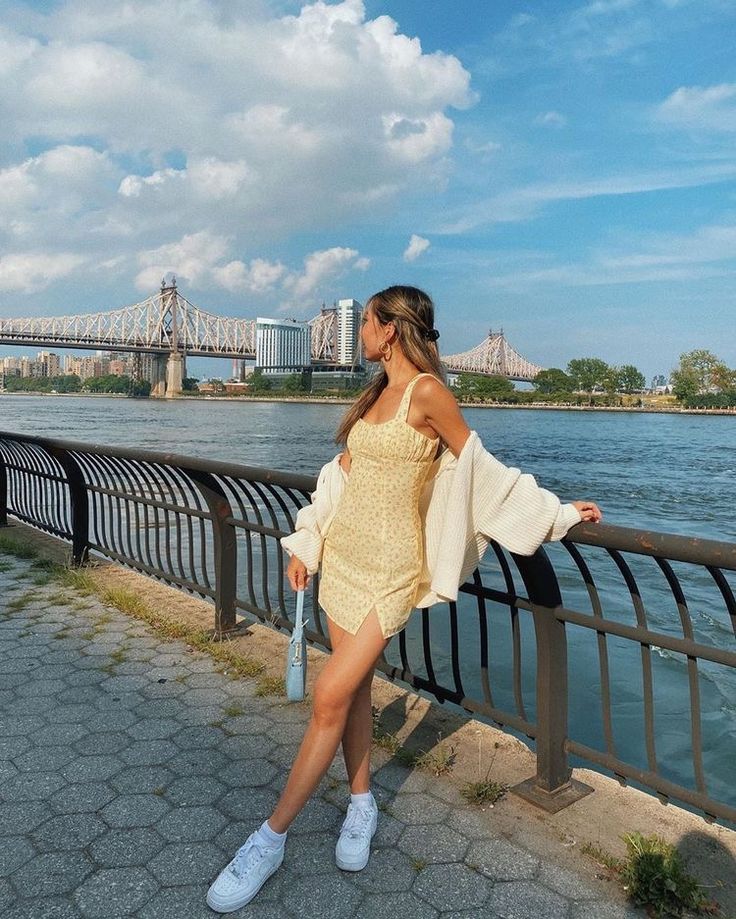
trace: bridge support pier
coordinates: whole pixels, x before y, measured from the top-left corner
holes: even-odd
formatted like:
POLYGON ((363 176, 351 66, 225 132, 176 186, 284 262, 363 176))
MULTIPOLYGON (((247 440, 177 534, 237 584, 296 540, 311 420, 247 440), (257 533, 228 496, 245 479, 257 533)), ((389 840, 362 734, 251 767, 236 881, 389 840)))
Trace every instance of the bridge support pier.
POLYGON ((182 354, 175 352, 171 352, 166 359, 166 371, 165 394, 165 398, 174 398, 181 395, 185 370, 185 362, 182 354))
POLYGON ((152 361, 153 373, 151 383, 151 392, 150 394, 152 398, 164 398, 166 391, 166 377, 167 355, 156 355, 152 361))

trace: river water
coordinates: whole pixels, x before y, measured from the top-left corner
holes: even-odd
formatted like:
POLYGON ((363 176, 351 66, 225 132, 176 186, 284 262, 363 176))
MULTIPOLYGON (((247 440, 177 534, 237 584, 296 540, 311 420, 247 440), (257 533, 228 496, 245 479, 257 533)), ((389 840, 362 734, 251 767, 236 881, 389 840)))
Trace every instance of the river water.
MULTIPOLYGON (((736 491, 736 417, 469 408, 463 411, 469 426, 478 432, 486 447, 507 465, 519 465, 564 499, 590 498, 600 503, 607 523, 736 542, 734 502, 736 491)), ((334 433, 344 405, 232 401, 137 401, 124 398, 0 395, 0 430, 170 452, 312 474, 335 454, 334 433)), ((699 664, 705 768, 710 793, 736 806, 733 782, 736 757, 736 674, 718 665, 699 664)), ((687 665, 682 657, 654 649, 654 711, 659 768, 668 778, 688 784, 692 782, 687 665)), ((616 750, 628 762, 646 768, 641 699, 642 673, 640 647, 629 641, 609 639, 616 750)), ((578 741, 603 748, 596 632, 571 626, 570 633, 570 734, 578 741)), ((722 600, 708 577, 683 575, 696 640, 734 650, 736 641, 722 600)), ((658 567, 648 561, 634 559, 633 565, 651 627, 682 637, 677 607, 658 567)), ((493 612, 490 664, 495 703, 500 707, 514 708, 510 674, 511 647, 508 611, 493 612)), ((608 617, 636 624, 631 600, 613 563, 600 552, 586 550, 608 617)), ((548 549, 558 571, 566 605, 589 613, 587 596, 562 547, 548 549)), ((534 713, 534 636, 529 617, 522 616, 523 694, 530 716, 534 713)), ((460 605, 461 621, 469 624, 461 643, 469 661, 477 658, 477 618, 468 597, 460 605)), ((447 666, 445 617, 436 617, 431 627, 439 649, 437 667, 447 666)), ((476 665, 463 670, 466 693, 482 698, 476 665)), ((483 567, 484 582, 494 585, 498 567, 489 557, 483 567)), ((406 631, 411 645, 419 642, 416 616, 406 631)))

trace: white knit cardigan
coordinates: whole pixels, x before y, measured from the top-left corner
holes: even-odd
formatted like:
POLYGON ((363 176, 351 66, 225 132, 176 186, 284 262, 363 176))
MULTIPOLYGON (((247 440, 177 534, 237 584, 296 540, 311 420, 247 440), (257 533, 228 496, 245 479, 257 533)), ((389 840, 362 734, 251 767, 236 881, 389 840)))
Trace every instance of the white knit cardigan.
MULTIPOLYGON (((533 476, 505 466, 484 448, 477 433, 471 432, 457 459, 448 448, 432 463, 420 497, 419 509, 423 527, 424 563, 414 606, 425 607, 444 601, 457 599, 458 588, 475 569, 492 539, 516 554, 532 555, 544 541, 561 539, 581 518, 573 504, 562 504, 554 494, 538 486, 533 476)), ((311 503, 297 513, 295 532, 281 539, 284 549, 301 560, 311 575, 318 570, 324 542, 349 475, 339 465, 340 454, 322 468, 311 503)))

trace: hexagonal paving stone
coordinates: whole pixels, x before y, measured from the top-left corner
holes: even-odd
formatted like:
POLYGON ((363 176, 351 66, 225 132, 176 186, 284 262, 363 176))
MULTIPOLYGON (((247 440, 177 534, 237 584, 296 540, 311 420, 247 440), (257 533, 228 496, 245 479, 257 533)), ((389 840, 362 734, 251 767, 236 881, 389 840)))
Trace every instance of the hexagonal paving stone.
POLYGON ((41 696, 46 697, 55 696, 67 688, 62 680, 56 679, 48 680, 29 681, 18 687, 16 691, 22 696, 31 697, 37 697, 41 696))
POLYGON ((423 773, 416 770, 409 769, 390 760, 388 763, 375 770, 370 778, 372 782, 390 791, 397 792, 421 792, 426 790, 429 783, 428 777, 423 773))
POLYGON ((19 736, 11 736, 13 737, 0 738, 0 758, 16 758, 22 755, 31 748, 31 742, 27 737, 19 736))
POLYGON ((212 804, 220 798, 226 791, 226 786, 214 779, 202 776, 180 777, 168 785, 165 792, 166 799, 175 806, 182 806, 187 805, 191 806, 212 804))
POLYGON ((181 775, 217 775, 225 769, 229 762, 225 756, 216 750, 209 749, 200 751, 194 750, 180 752, 178 756, 169 763, 170 768, 181 775))
POLYGON ((80 919, 81 914, 75 906, 67 899, 60 897, 29 899, 17 903, 3 914, 3 919, 80 919))
POLYGON ((157 825, 158 832, 168 840, 172 842, 202 841, 212 839, 226 822, 225 816, 213 807, 199 806, 195 807, 182 807, 168 813, 157 825))
POLYGON ((62 775, 71 782, 91 781, 98 780, 105 781, 124 768, 124 763, 115 756, 108 755, 96 756, 91 755, 87 756, 80 756, 68 764, 62 771, 62 775))
POLYGON ((151 826, 163 817, 169 810, 169 806, 161 796, 146 794, 131 794, 118 797, 105 807, 101 813, 104 819, 110 826, 119 828, 151 826))
POLYGON ((98 815, 87 813, 55 816, 48 820, 34 831, 32 838, 40 852, 65 851, 84 848, 108 829, 98 815))
MULTIPOLYGON (((409 893, 391 893, 389 894, 376 894, 368 895, 360 906, 361 919, 399 919, 434 919, 440 915, 438 911, 425 902, 409 893)), ((478 919, 479 912, 467 913, 468 919, 478 919)), ((449 915, 443 913, 443 917, 449 915)))
POLYGON ((471 845, 465 859, 466 863, 485 876, 495 881, 511 881, 529 879, 533 878, 539 866, 539 859, 533 856, 529 852, 502 839, 476 840, 471 845))
POLYGON ((168 768, 161 766, 131 766, 122 770, 110 780, 110 784, 121 793, 128 794, 162 792, 175 777, 175 774, 168 768))
POLYGON ((221 780, 231 787, 255 787, 267 785, 279 774, 277 768, 266 759, 248 759, 244 761, 233 762, 219 776, 221 780))
POLYGON ((492 812, 482 811, 472 808, 464 808, 462 809, 454 809, 448 816, 447 825, 461 834, 470 838, 492 838, 498 836, 498 831, 493 822, 492 812))
POLYGON ((479 908, 487 898, 492 886, 489 882, 464 865, 454 864, 452 865, 429 865, 419 872, 412 890, 413 893, 440 910, 479 908))
POLYGON ((230 817, 241 820, 258 819, 262 820, 267 818, 272 811, 278 798, 275 792, 260 788, 254 788, 245 790, 233 789, 225 794, 218 802, 218 809, 230 817))
POLYGON ((282 896, 282 902, 291 915, 297 915, 305 919, 347 919, 355 916, 357 907, 362 895, 357 888, 338 873, 297 879, 282 896))
POLYGON ((41 717, 25 716, 16 716, 3 719, 3 738, 14 736, 29 735, 36 731, 46 728, 46 721, 41 717))
MULTIPOLYGON (((192 885, 184 887, 175 887, 162 890, 138 913, 139 919, 212 919, 213 913, 205 903, 206 886, 201 885, 192 885)), ((265 911, 258 914, 260 919, 273 919, 265 911)), ((246 913, 241 910, 236 915, 238 919, 245 919, 246 913)), ((282 919, 282 914, 273 918, 282 919)))
POLYGON ((229 757, 239 762, 244 759, 267 757, 277 743, 274 739, 262 734, 246 734, 226 737, 221 740, 218 749, 229 757))
POLYGON ((86 722, 87 729, 93 734, 124 731, 137 723, 138 718, 134 712, 127 710, 122 710, 114 712, 99 712, 93 717, 86 722))
POLYGON ((465 856, 469 846, 469 840, 447 826, 410 826, 404 831, 398 844, 399 849, 411 857, 427 863, 445 863, 461 861, 465 856))
POLYGON ((504 919, 527 919, 531 915, 537 919, 565 919, 568 913, 568 902, 562 897, 537 883, 529 881, 497 883, 490 894, 489 905, 504 919))
POLYGON ((419 793, 401 793, 396 795, 390 805, 392 814, 397 818, 409 824, 428 824, 444 822, 450 811, 449 806, 427 794, 419 793))
POLYGON ((172 737, 172 742, 182 749, 202 749, 215 746, 222 740, 222 732, 217 728, 209 726, 184 727, 172 737))
POLYGON ((384 848, 373 852, 366 868, 359 872, 355 872, 353 876, 354 883, 368 891, 397 892, 408 892, 416 880, 416 873, 407 856, 393 848, 384 848))
MULTIPOLYGON (((320 798, 312 796, 308 801, 291 826, 290 831, 294 836, 301 833, 319 831, 337 831, 342 823, 344 816, 344 812, 334 805, 320 798)), ((244 791, 244 794, 253 795, 256 789, 244 791)))
POLYGON ((65 893, 73 890, 93 871, 93 864, 87 856, 79 852, 69 852, 65 853, 49 853, 37 855, 12 874, 11 881, 18 895, 26 898, 30 893, 34 896, 51 896, 65 893))
POLYGON ((110 905, 114 904, 116 915, 130 915, 145 905, 158 890, 158 885, 148 872, 141 868, 113 868, 99 870, 82 885, 75 893, 74 898, 84 916, 94 919, 110 916, 110 905))
POLYGON ((115 797, 115 790, 109 785, 102 782, 87 782, 89 783, 71 784, 53 796, 50 803, 53 810, 61 814, 92 813, 100 810, 115 797))
POLYGON ((327 873, 334 874, 336 870, 335 861, 335 849, 336 839, 333 833, 309 833, 288 839, 285 857, 289 872, 299 876, 310 876, 327 873))
POLYGON ((159 739, 147 741, 134 741, 121 752, 121 756, 128 765, 161 765, 172 759, 179 752, 177 747, 170 740, 159 739))
POLYGON ((76 758, 74 751, 66 747, 46 747, 42 748, 34 748, 23 754, 14 758, 14 763, 19 771, 36 773, 60 770, 69 763, 76 758))
POLYGON ((223 856, 219 848, 211 842, 186 842, 166 845, 149 863, 148 870, 165 886, 172 886, 206 882, 215 877, 224 865, 223 856))
POLYGON ((131 737, 135 740, 143 740, 164 739, 169 737, 180 730, 180 725, 174 718, 148 718, 136 721, 129 726, 127 730, 131 737))
POLYGON ((38 746, 47 746, 70 745, 89 733, 87 726, 83 724, 73 723, 65 723, 56 725, 46 725, 32 735, 33 742, 38 746))
POLYGON ((582 903, 573 903, 570 912, 570 919, 617 919, 643 919, 645 914, 641 911, 623 904, 601 901, 590 901, 582 903))
POLYGON ((96 755, 115 754, 129 746, 131 742, 130 738, 126 734, 118 732, 108 732, 104 733, 89 734, 72 744, 73 749, 81 755, 96 755))
POLYGON ((29 840, 21 836, 8 836, 1 837, 0 852, 0 877, 6 877, 29 860, 36 854, 34 849, 29 840))
POLYGON ((54 793, 67 784, 66 780, 56 772, 44 772, 28 773, 21 773, 4 783, 1 794, 7 802, 15 802, 35 800, 42 800, 52 797, 54 793))
POLYGON ((97 862, 105 867, 118 867, 145 866, 165 844, 165 840, 153 829, 148 827, 136 828, 113 829, 90 845, 90 852, 97 862))
POLYGON ((228 719, 227 724, 228 731, 233 734, 260 735, 269 735, 273 730, 273 723, 267 718, 260 715, 252 714, 246 714, 228 719))
POLYGON ((51 812, 46 802, 24 802, 16 804, 5 803, 0 805, 0 827, 11 827, 14 833, 26 833, 30 832, 51 816, 51 812))
POLYGON ((96 710, 90 704, 68 704, 55 706, 53 712, 53 720, 58 723, 68 723, 85 722, 96 714, 96 710))
POLYGON ((570 899, 578 900, 595 898, 599 894, 588 881, 575 873, 551 864, 543 864, 536 878, 539 883, 570 899))

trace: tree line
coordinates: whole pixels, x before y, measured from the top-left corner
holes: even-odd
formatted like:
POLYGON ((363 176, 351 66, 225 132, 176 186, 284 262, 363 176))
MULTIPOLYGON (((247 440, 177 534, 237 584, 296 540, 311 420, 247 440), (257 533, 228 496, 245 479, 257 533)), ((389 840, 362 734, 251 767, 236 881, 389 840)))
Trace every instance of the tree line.
POLYGON ((150 395, 151 385, 148 381, 138 381, 128 376, 106 375, 98 377, 91 377, 83 381, 76 373, 49 377, 27 377, 5 376, 5 388, 7 392, 60 393, 64 394, 75 393, 122 394, 143 399, 150 395))
POLYGON ((725 362, 708 350, 698 349, 681 354, 677 367, 673 369, 671 376, 672 390, 677 399, 687 408, 727 408, 736 407, 736 370, 728 368, 725 362))

